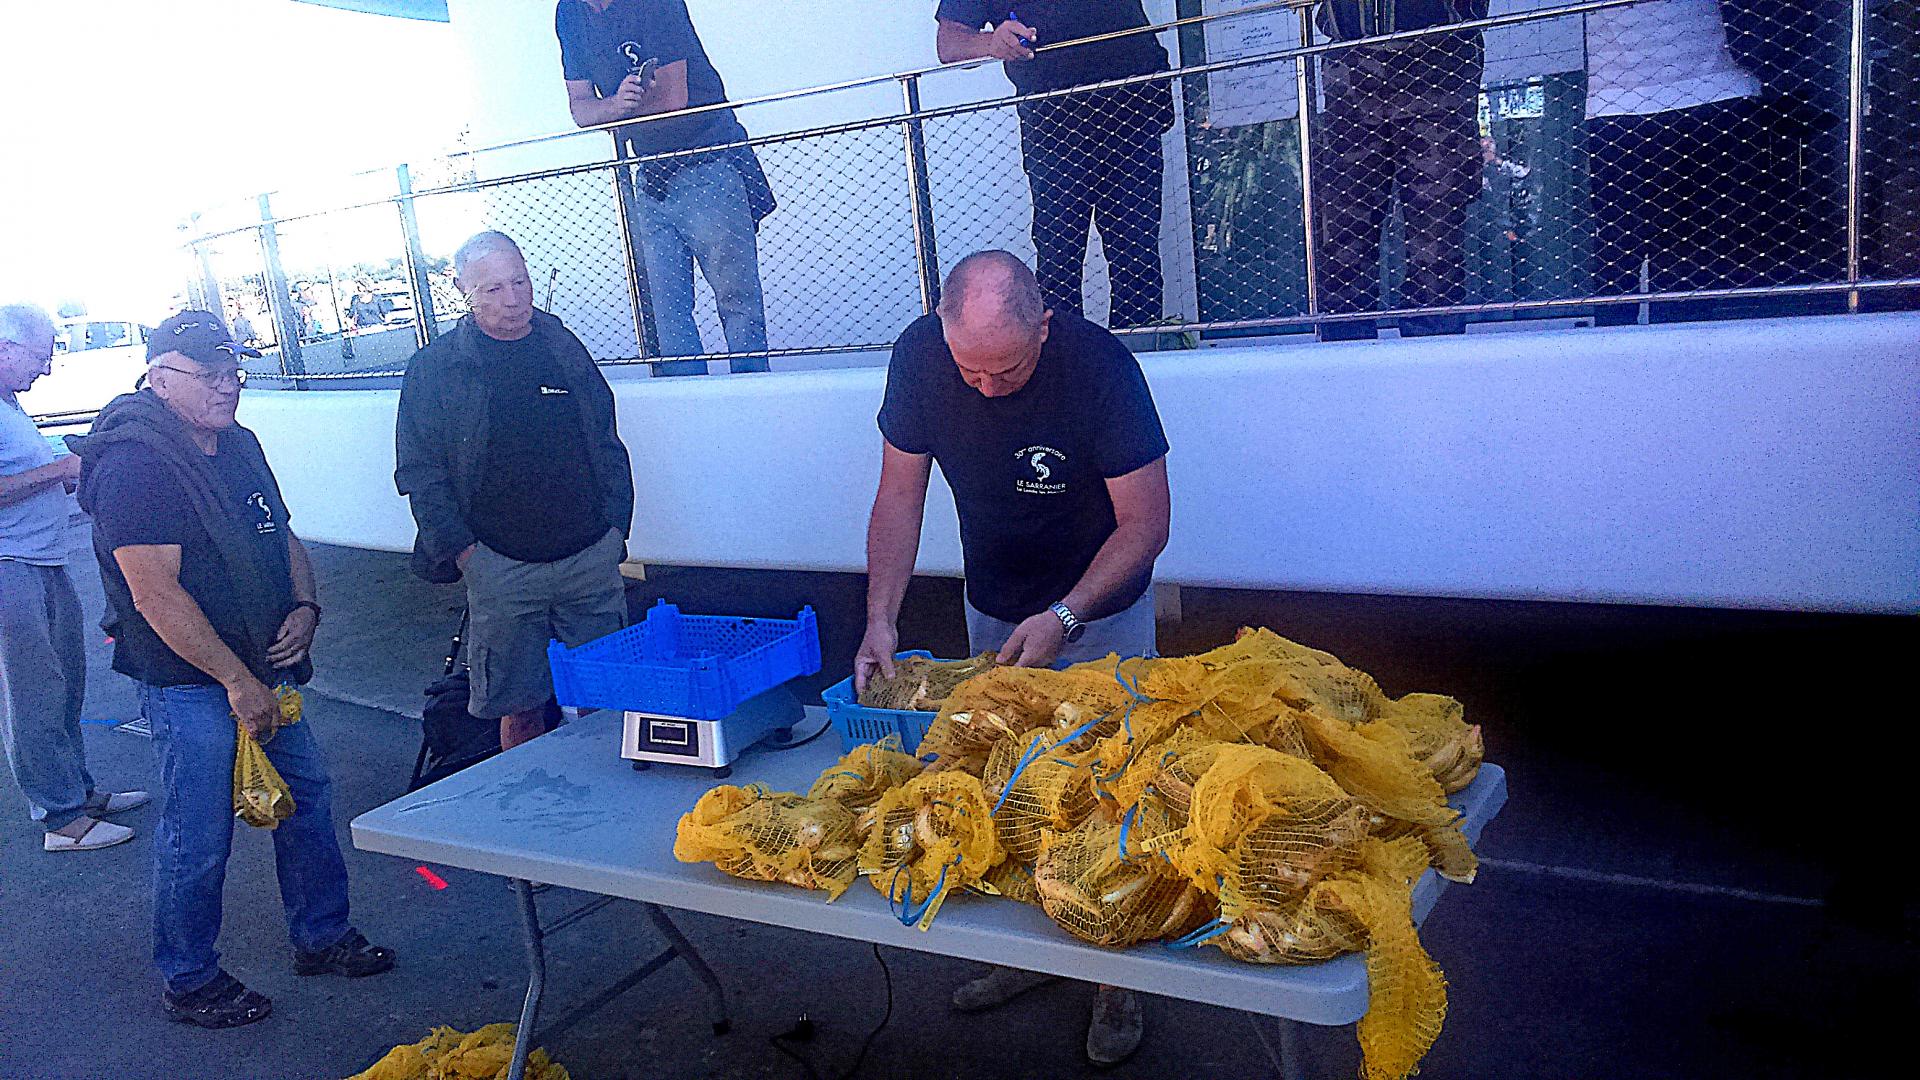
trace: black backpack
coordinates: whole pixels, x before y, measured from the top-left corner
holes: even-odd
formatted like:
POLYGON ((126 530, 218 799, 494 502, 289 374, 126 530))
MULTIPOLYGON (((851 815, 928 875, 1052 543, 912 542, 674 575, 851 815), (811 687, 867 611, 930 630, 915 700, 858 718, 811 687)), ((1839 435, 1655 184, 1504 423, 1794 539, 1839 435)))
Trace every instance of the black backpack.
MULTIPOLYGON (((468 614, 464 612, 458 629, 452 640, 443 673, 424 690, 427 700, 422 713, 422 740, 408 792, 451 775, 501 752, 498 720, 476 717, 468 711, 471 676, 464 651, 464 639, 468 626, 468 614)), ((557 703, 550 699, 547 704, 546 731, 557 727, 562 717, 557 703)))

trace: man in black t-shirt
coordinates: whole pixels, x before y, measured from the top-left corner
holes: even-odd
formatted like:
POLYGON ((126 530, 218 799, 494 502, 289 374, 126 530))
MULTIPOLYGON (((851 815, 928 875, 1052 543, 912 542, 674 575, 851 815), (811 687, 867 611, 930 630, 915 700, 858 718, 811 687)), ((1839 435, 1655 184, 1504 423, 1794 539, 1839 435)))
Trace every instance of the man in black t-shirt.
POLYGON ((500 232, 483 232, 468 240, 455 255, 456 275, 472 311, 454 329, 414 355, 407 366, 398 411, 395 485, 409 500, 417 526, 415 570, 432 582, 466 581, 469 611, 470 713, 500 720, 502 746, 509 748, 542 732, 552 688, 545 648, 551 638, 576 647, 623 628, 626 614, 622 561, 633 508, 632 467, 615 428, 613 393, 584 347, 554 316, 534 309, 529 274, 517 244, 500 232))
MULTIPOLYGON (((722 150, 646 160, 639 165, 634 232, 644 263, 656 334, 662 356, 691 356, 705 352, 693 318, 693 266, 696 261, 712 289, 730 353, 763 352, 767 347, 762 289, 757 266, 756 223, 774 209, 771 189, 751 148, 735 146, 722 150)), ((684 0, 559 0, 554 17, 570 111, 577 125, 588 127, 725 102, 727 93, 693 26, 684 0)), ((717 109, 688 116, 646 121, 619 128, 617 137, 637 158, 736 143, 748 138, 732 109, 717 109)), ((685 360, 654 364, 654 375, 705 374, 705 361, 685 360)), ((768 371, 766 357, 737 357, 729 363, 733 372, 768 371)))
POLYGON ((332 819, 329 776, 310 721, 280 726, 280 704, 270 685, 303 683, 312 675, 308 654, 320 614, 312 570, 256 437, 233 421, 243 377, 238 358, 260 354, 236 343, 212 313, 188 310, 163 322, 148 338, 148 388, 116 398, 100 413, 87 436, 68 440, 82 461, 77 495, 94 522, 94 546, 109 607, 107 629, 114 639, 113 667, 139 682, 142 715, 150 722, 164 796, 154 846, 154 961, 164 980, 163 1006, 172 1019, 211 1028, 245 1025, 267 1016, 272 1004, 221 969, 215 945, 221 923, 222 891, 233 826, 232 786, 238 723, 258 739, 293 796, 294 812, 271 833, 297 973, 366 976, 392 968, 394 952, 370 944, 348 922, 348 880, 332 819))
MULTIPOLYGON (((1112 327, 1135 327, 1158 321, 1163 314, 1163 278, 1159 250, 1163 163, 1162 136, 1174 122, 1170 81, 1158 80, 1029 101, 1018 106, 1023 160, 1029 179, 1034 213, 1032 227, 1041 290, 1048 307, 1063 313, 1081 314, 1083 266, 1091 226, 1097 224, 1109 270, 1112 327)), ((1142 32, 1069 48, 1034 51, 1042 46, 1151 25, 1139 0, 939 0, 937 52, 943 64, 987 57, 1004 60, 1006 75, 1020 94, 1034 94, 1168 70, 1168 56, 1154 34, 1142 32)))
MULTIPOLYGON (((1007 251, 985 251, 963 258, 947 278, 938 311, 911 324, 895 343, 878 423, 884 438, 882 472, 868 534, 868 626, 854 666, 860 687, 876 673, 892 675, 899 607, 914 567, 931 466, 936 461, 953 492, 960 523, 971 650, 998 652, 1001 662, 1043 667, 1155 651, 1151 568, 1168 540, 1169 516, 1165 436, 1138 362, 1113 335, 1077 316, 1045 309, 1034 273, 1007 251)), ((1087 1037, 1087 1055, 1099 1064, 1121 1061, 1138 1045, 1142 1030, 1140 1003, 1128 992, 1102 986, 1087 1037)), ((1034 975, 1002 969, 959 989, 954 1004, 968 1010, 995 1006, 1036 983, 1034 975)))

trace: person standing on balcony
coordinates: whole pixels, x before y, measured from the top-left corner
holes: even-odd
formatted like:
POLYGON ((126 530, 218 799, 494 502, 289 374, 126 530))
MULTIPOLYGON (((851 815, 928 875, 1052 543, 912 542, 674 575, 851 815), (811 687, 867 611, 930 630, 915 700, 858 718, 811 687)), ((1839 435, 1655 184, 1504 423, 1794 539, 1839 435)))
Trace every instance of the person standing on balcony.
MULTIPOLYGON (((1844 162, 1844 45, 1848 31, 1844 3, 1756 0, 1653 0, 1585 14, 1587 71, 1586 126, 1595 235, 1593 294, 1601 296, 1763 286, 1837 278, 1843 272, 1844 178, 1827 179, 1831 165, 1844 162)), ((1651 303, 1648 319, 1661 322, 1731 315, 1753 304, 1752 299, 1651 303)), ((1637 323, 1638 302, 1597 305, 1596 326, 1637 323)))
POLYGON ((28 802, 30 818, 43 827, 45 851, 80 851, 107 847, 132 839, 133 829, 100 819, 134 809, 150 801, 146 791, 98 792, 88 771, 80 723, 86 675, 81 606, 67 569, 69 498, 79 478, 80 458, 69 455, 56 457, 50 445, 18 403, 17 396, 50 371, 55 328, 44 310, 27 305, 0 305, 0 739, 10 769, 28 802))
MULTIPOLYGON (((756 237, 757 223, 775 208, 771 189, 752 149, 744 146, 662 158, 654 156, 742 142, 748 135, 730 108, 619 127, 614 137, 639 159, 634 232, 641 252, 659 347, 663 356, 695 356, 706 352, 693 318, 693 269, 696 261, 713 291, 729 353, 765 353, 767 341, 756 237)), ((726 102, 725 86, 705 52, 683 0, 559 0, 554 18, 570 112, 577 126, 588 127, 726 102)), ((705 374, 706 361, 682 360, 654 364, 656 376, 705 374)), ((732 372, 767 372, 766 356, 736 356, 729 362, 732 372)))
POLYGON ((222 896, 234 825, 233 782, 238 724, 259 740, 293 796, 294 812, 271 831, 295 974, 364 977, 392 969, 394 950, 372 945, 349 921, 349 882, 332 815, 330 776, 311 720, 283 727, 274 685, 304 684, 313 674, 309 653, 321 614, 312 567, 257 437, 234 420, 245 375, 239 358, 260 354, 234 342, 214 313, 188 310, 164 320, 149 336, 147 388, 117 397, 102 410, 87 436, 68 440, 82 460, 78 502, 94 519, 94 549, 108 604, 114 668, 139 682, 141 712, 148 720, 164 792, 153 848, 153 960, 164 982, 163 1007, 172 1020, 217 1029, 252 1023, 270 1014, 271 1002, 223 970, 216 946, 222 919, 222 896))
MULTIPOLYGON (((1097 225, 1108 266, 1111 327, 1139 327, 1163 318, 1163 277, 1159 246, 1162 208, 1163 138, 1174 122, 1170 80, 1157 80, 1023 102, 1018 107, 1023 162, 1030 184, 1038 278, 1046 306, 1059 312, 1081 315, 1084 262, 1091 227, 1097 225)), ((1042 46, 1151 25, 1139 0, 940 0, 936 13, 938 57, 943 64, 990 57, 1004 61, 1006 76, 1022 96, 1167 71, 1168 55, 1153 33, 1142 32, 1078 46, 1035 52, 1042 46)))
MULTIPOLYGON (((1438 31, 1409 38, 1337 49, 1321 56, 1319 72, 1324 108, 1312 132, 1321 312, 1332 314, 1367 312, 1382 307, 1382 229, 1397 193, 1403 222, 1407 274, 1395 307, 1423 308, 1459 305, 1466 301, 1465 228, 1468 208, 1481 192, 1481 155, 1477 115, 1485 52, 1479 29, 1438 31)), ((1316 15, 1316 27, 1330 41, 1341 42, 1437 27, 1487 16, 1488 0, 1322 0, 1316 15)), ((1463 333, 1465 318, 1456 314, 1404 317, 1398 326, 1402 337, 1463 333)), ((1319 328, 1321 340, 1373 339, 1378 334, 1374 319, 1324 321, 1319 328)))
MULTIPOLYGON (((1170 514, 1164 430, 1138 362, 1112 334, 1074 314, 1047 310, 1035 274, 1011 253, 994 250, 968 255, 948 275, 936 313, 914 321, 895 342, 878 423, 884 440, 881 475, 868 533, 868 625, 855 661, 855 682, 893 673, 899 609, 915 565, 931 466, 937 460, 953 494, 960 521, 971 651, 996 651, 1002 663, 1036 667, 1156 653, 1152 567, 1168 540, 1170 514)), ((1098 990, 1086 1039, 1086 1055, 1097 1064, 1115 1064, 1133 1054, 1143 1035, 1142 1007, 1133 993, 1104 985, 1098 990)), ((1048 980, 1046 976, 1010 969, 997 969, 957 989, 952 1004, 963 1012, 992 1008, 1048 980)))
POLYGON ((626 618, 624 580, 619 572, 635 502, 630 460, 617 432, 612 390, 580 341, 555 316, 533 309, 530 277, 518 245, 502 232, 483 232, 467 240, 455 255, 456 273, 471 313, 409 360, 397 416, 395 482, 417 521, 414 572, 436 584, 465 580, 470 624, 467 642, 471 672, 469 711, 478 718, 499 718, 501 745, 509 749, 543 732, 552 687, 545 647, 551 638, 576 647, 623 628, 626 618))

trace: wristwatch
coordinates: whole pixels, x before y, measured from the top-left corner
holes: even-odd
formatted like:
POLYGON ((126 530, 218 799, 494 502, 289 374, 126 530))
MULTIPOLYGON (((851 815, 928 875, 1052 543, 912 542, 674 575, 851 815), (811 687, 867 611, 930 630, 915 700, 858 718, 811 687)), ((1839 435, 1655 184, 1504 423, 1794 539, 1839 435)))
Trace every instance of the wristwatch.
POLYGON ((1064 631, 1064 641, 1068 644, 1078 643, 1086 631, 1086 624, 1063 602, 1054 602, 1049 609, 1062 624, 1064 631))

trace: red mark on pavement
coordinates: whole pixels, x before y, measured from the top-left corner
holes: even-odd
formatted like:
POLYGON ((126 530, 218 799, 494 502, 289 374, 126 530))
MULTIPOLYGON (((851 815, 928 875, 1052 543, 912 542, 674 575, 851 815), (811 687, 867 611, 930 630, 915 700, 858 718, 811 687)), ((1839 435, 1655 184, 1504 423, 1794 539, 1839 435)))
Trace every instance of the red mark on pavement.
POLYGON ((448 887, 448 883, 427 867, 423 865, 415 867, 415 872, 419 875, 435 890, 443 890, 448 887))

